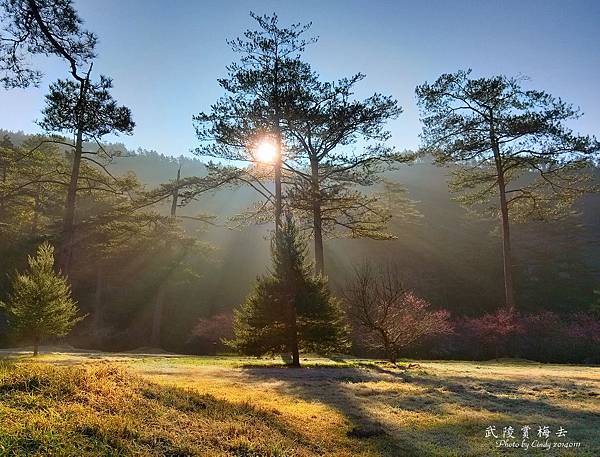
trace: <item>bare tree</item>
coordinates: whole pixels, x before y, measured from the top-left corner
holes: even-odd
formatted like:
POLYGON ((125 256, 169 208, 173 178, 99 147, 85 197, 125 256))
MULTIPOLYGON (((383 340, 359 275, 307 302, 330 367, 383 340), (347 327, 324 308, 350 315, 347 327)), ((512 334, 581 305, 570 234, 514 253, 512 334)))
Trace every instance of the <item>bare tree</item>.
POLYGON ((348 284, 344 291, 344 296, 347 306, 348 314, 370 348, 384 351, 390 362, 395 363, 403 350, 430 337, 451 332, 452 328, 447 310, 431 310, 429 303, 412 292, 404 288, 397 268, 391 265, 376 270, 366 262, 362 267, 356 268, 353 280, 348 284))

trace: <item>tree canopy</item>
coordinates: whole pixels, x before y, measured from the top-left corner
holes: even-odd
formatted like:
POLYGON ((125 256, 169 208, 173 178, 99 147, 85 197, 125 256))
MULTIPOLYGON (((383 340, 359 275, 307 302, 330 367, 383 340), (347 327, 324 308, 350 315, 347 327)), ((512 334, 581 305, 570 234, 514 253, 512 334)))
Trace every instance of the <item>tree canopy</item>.
POLYGON ((6 88, 38 85, 43 73, 30 65, 30 58, 35 55, 52 55, 60 57, 68 62, 72 76, 79 79, 78 67, 95 57, 96 36, 82 27, 83 23, 73 6, 72 0, 1 0, 0 5, 0 23, 2 31, 0 38, 0 81, 6 88))

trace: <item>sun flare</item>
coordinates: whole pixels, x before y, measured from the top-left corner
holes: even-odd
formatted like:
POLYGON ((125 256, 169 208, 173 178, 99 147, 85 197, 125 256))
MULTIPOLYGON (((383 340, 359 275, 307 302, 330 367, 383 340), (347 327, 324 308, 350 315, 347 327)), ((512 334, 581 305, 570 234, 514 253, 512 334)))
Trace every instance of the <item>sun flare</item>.
POLYGON ((272 142, 267 140, 263 140, 265 141, 260 142, 256 148, 255 153, 255 157, 257 161, 265 163, 273 163, 277 156, 277 150, 276 145, 272 142))

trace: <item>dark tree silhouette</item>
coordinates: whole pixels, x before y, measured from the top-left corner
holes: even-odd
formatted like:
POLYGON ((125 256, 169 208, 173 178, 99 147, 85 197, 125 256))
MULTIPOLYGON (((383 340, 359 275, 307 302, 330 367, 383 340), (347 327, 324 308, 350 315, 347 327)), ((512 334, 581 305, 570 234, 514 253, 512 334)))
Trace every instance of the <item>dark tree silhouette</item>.
POLYGON ((274 237, 272 249, 273 269, 270 275, 259 278, 253 291, 247 298, 243 305, 235 312, 234 321, 235 338, 228 344, 243 354, 260 355, 267 353, 292 353, 292 366, 300 366, 299 352, 302 350, 328 353, 341 351, 347 348, 347 332, 338 302, 331 296, 326 280, 321 277, 314 277, 306 261, 306 244, 300 239, 298 229, 289 215, 282 228, 274 237))
POLYGON ((594 189, 589 183, 589 176, 582 172, 600 150, 600 145, 594 137, 576 135, 564 124, 580 115, 578 110, 542 91, 522 89, 520 79, 501 76, 471 79, 470 70, 441 75, 433 84, 425 83, 416 89, 422 116, 425 151, 434 155, 439 164, 459 162, 466 166, 454 173, 453 189, 470 191, 461 201, 468 204, 484 203, 496 198, 500 201, 495 212, 499 213, 502 230, 505 294, 505 304, 509 309, 515 307, 510 230, 510 219, 545 218, 559 216, 583 193, 594 189), (521 175, 534 171, 539 179, 523 181, 521 175))

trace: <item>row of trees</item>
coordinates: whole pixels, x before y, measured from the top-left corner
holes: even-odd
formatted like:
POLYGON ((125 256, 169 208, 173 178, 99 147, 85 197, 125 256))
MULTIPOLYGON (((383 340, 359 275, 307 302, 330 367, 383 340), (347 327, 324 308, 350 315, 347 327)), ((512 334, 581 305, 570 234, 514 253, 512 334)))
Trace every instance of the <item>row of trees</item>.
MULTIPOLYGON (((41 137, 19 149, 5 143, 3 158, 2 208, 18 209, 20 201, 34 199, 32 233, 36 232, 41 202, 48 194, 44 191, 64 188, 64 209, 60 215, 60 233, 51 230, 59 247, 57 269, 70 278, 75 274, 72 269, 75 248, 81 249, 90 243, 81 241, 90 236, 86 231, 85 223, 91 224, 102 240, 93 252, 99 259, 108 258, 123 247, 123 237, 133 237, 135 233, 143 240, 141 233, 150 225, 156 231, 174 235, 163 235, 163 249, 170 258, 182 257, 182 249, 175 248, 170 238, 182 240, 181 230, 176 223, 176 209, 179 202, 178 188, 183 185, 179 179, 146 193, 132 176, 114 176, 108 166, 121 152, 104 148, 100 141, 107 134, 131 134, 135 125, 129 108, 118 105, 111 95, 112 79, 102 75, 95 81, 92 77, 97 36, 85 29, 70 0, 12 0, 1 3, 3 32, 0 38, 0 63, 1 81, 6 89, 40 84, 42 72, 30 65, 31 58, 40 55, 57 57, 66 62, 71 79, 61 79, 50 85, 40 126, 49 133, 71 135, 73 140, 57 135, 41 137), (104 201, 106 207, 87 220, 84 215, 86 203, 79 201, 83 195, 104 201), (139 212, 166 199, 172 199, 171 217, 167 219, 157 213, 139 212), (23 162, 31 162, 32 166, 23 171, 23 162), (63 159, 63 153, 68 157, 68 166, 63 159)), ((166 278, 156 292, 152 341, 159 344, 166 278)), ((211 181, 199 191, 197 178, 195 195, 220 184, 211 181)), ((103 272, 99 266, 98 283, 102 283, 103 272)))
MULTIPOLYGON (((134 336, 148 346, 161 338, 162 320, 164 314, 171 325, 175 323, 174 309, 165 309, 164 302, 184 302, 189 307, 198 306, 194 301, 209 284, 208 278, 202 276, 210 264, 211 247, 195 237, 188 235, 172 216, 163 214, 149 204, 162 189, 148 193, 132 174, 103 181, 105 174, 96 167, 82 163, 78 184, 75 245, 78 253, 72 260, 68 281, 73 284, 75 296, 91 316, 81 326, 83 344, 119 349, 127 346, 134 336), (127 336, 132 321, 139 321, 138 335, 127 336)), ((71 159, 56 145, 55 138, 33 137, 17 147, 5 136, 3 140, 4 179, 0 187, 3 196, 0 219, 0 250, 4 259, 0 289, 8 292, 10 285, 6 280, 22 262, 24 253, 35 249, 44 239, 60 247, 64 204, 68 188, 71 159)), ((57 263, 56 272, 63 271, 57 263)))

